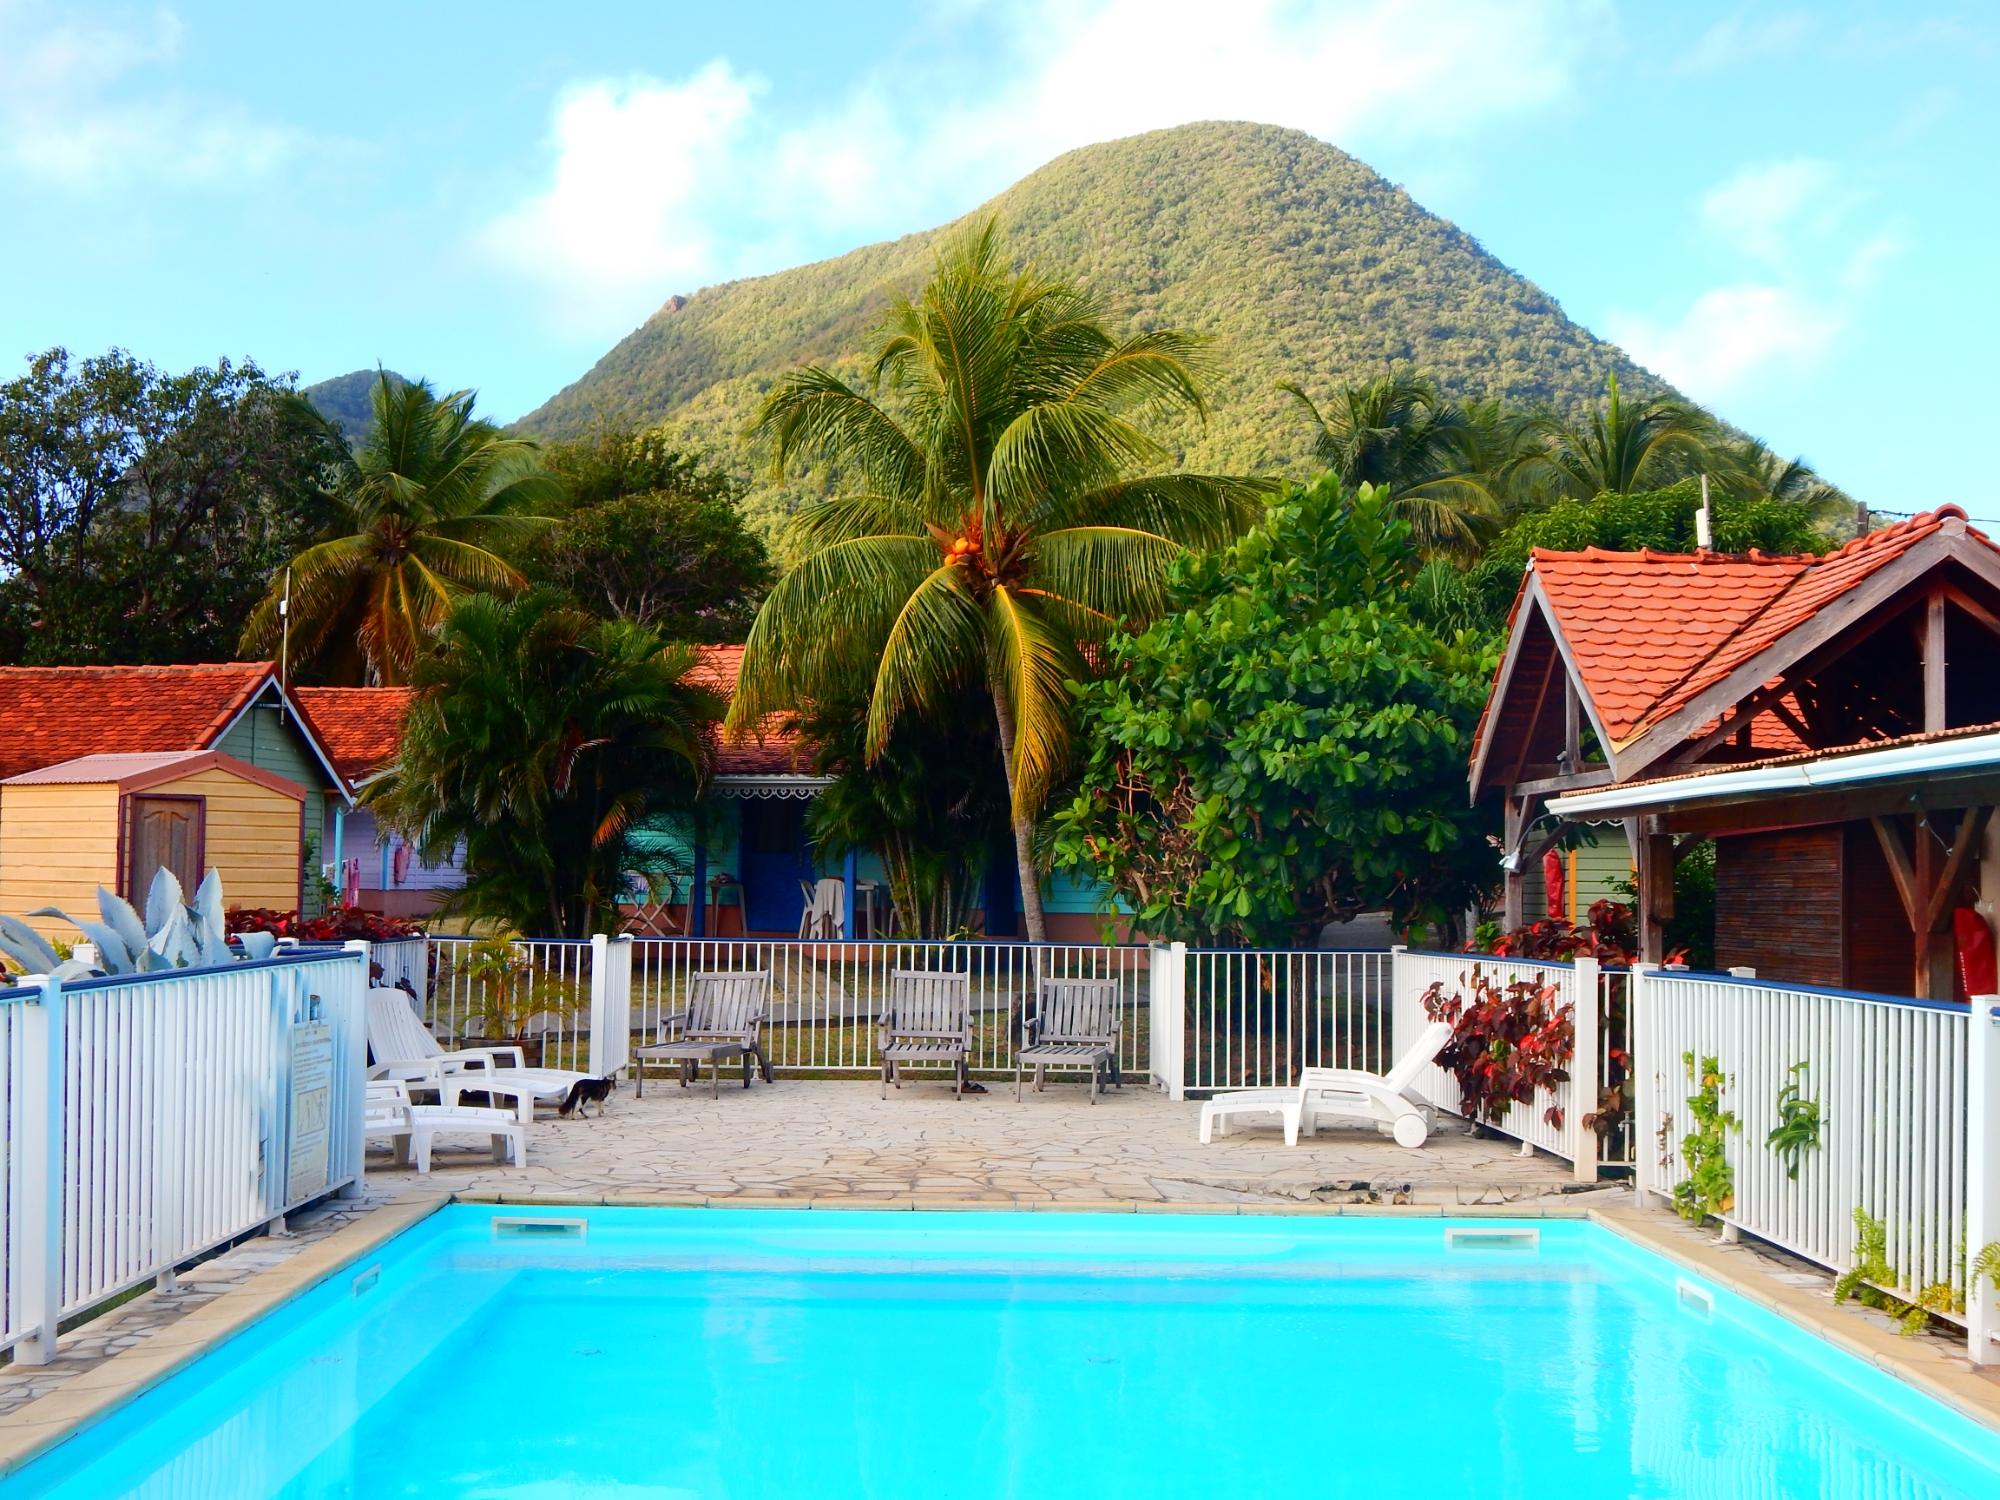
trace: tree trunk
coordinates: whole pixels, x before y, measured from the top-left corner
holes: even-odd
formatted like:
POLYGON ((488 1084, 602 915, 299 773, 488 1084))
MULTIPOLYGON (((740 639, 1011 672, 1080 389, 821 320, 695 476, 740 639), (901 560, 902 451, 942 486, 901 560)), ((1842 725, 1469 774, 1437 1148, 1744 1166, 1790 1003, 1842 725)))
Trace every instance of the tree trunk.
POLYGON ((1013 762, 1015 735, 1013 711, 1003 688, 996 683, 991 690, 1008 790, 1023 912, 1029 940, 1038 943, 1047 941, 1046 925, 1032 849, 1034 822, 1032 816, 1024 816, 1019 808, 1013 762))

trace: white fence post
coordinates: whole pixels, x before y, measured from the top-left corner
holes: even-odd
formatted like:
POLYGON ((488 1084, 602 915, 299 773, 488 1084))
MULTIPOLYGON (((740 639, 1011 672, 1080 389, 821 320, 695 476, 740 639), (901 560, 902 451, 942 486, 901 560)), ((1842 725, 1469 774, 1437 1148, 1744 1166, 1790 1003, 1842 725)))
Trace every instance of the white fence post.
POLYGON ((21 1006, 24 1072, 20 1169, 20 1280, 23 1321, 35 1324, 36 1335, 14 1347, 13 1360, 23 1365, 45 1365, 54 1358, 62 1299, 65 1083, 65 1001, 60 980, 40 978, 40 998, 21 1006))
POLYGON ((627 1066, 630 1060, 632 938, 628 935, 613 937, 596 933, 591 937, 592 963, 590 982, 590 1024, 587 1071, 596 1077, 606 1077, 627 1066))
POLYGON ((1656 1144, 1648 1129, 1659 1114, 1660 1065, 1651 1017, 1652 992, 1647 982, 1655 966, 1635 961, 1630 965, 1627 998, 1627 1076, 1632 1091, 1628 1129, 1631 1137, 1637 1205, 1642 1208, 1663 1204, 1656 1144))
POLYGON ((1580 1184, 1594 1184, 1598 1179, 1599 1137, 1596 1131, 1584 1123, 1584 1116, 1597 1110, 1599 1101, 1601 987, 1599 963, 1594 956, 1580 955, 1575 960, 1574 1040, 1570 1086, 1571 1104, 1569 1124, 1571 1128, 1573 1177, 1580 1184))
MULTIPOLYGON (((1967 1053, 1968 1090, 1967 1107, 1968 1144, 1966 1197, 1967 1219, 1966 1256, 1969 1263, 1986 1246, 2000 1241, 2000 996, 1981 996, 1972 998, 1967 1053)), ((1968 1264, 1966 1299, 1969 1356, 1974 1366, 2000 1363, 1995 1339, 2000 1339, 2000 1293, 1996 1293, 1990 1277, 1972 1275, 1968 1264)))
POLYGON ((1401 1048, 1406 1039, 1413 1039, 1420 1028, 1414 1028, 1405 1032, 1400 1024, 1404 1001, 1404 973, 1408 952, 1406 944, 1393 944, 1389 951, 1389 1001, 1388 1031, 1384 1056, 1385 1066, 1392 1066, 1401 1055, 1401 1048))
POLYGON ((1155 1084, 1176 1101, 1185 1098, 1185 1007, 1187 952, 1185 943, 1153 943, 1150 948, 1149 1013, 1149 1065, 1155 1084))

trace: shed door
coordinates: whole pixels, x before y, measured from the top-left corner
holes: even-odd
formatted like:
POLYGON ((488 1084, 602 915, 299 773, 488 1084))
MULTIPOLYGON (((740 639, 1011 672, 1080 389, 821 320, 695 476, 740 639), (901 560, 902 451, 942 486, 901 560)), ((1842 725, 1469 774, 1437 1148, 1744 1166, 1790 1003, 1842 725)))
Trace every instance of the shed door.
POLYGON ((144 903, 157 869, 168 868, 180 882, 185 897, 191 897, 202 877, 205 799, 197 797, 139 796, 129 800, 128 863, 128 898, 136 904, 144 903))

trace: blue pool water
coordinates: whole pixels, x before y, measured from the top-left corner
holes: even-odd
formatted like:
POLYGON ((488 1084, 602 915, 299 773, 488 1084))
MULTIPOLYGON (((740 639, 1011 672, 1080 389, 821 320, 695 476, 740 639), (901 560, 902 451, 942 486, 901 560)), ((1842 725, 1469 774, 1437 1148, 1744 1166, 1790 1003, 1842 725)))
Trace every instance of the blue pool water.
POLYGON ((494 1228, 535 1211, 464 1206, 444 1210, 0 1485, 3 1500, 45 1496, 914 1497, 1591 1497, 1985 1497, 2000 1495, 2000 1437, 1723 1291, 1678 1284, 1674 1267, 1585 1222, 1541 1222, 1539 1246, 1445 1248, 1452 1221, 639 1209, 549 1212, 587 1221, 583 1239, 522 1238, 494 1228))

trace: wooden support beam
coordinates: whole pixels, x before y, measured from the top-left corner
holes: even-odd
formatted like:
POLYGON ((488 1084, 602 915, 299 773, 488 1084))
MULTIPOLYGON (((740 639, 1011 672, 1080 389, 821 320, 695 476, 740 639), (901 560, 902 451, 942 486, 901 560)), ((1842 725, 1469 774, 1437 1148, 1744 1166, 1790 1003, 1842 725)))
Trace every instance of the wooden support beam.
MULTIPOLYGON (((1951 899, 1968 870, 1970 861, 1978 847, 1992 809, 1988 807, 1966 809, 1962 815, 1935 885, 1928 894, 1922 930, 1933 933, 1946 930, 1950 919, 1951 899)), ((1920 827, 1919 838, 1929 837, 1928 831, 1920 827)))
POLYGON ((1946 728, 1946 640, 1945 597, 1942 590, 1932 590, 1926 601, 1922 637, 1923 675, 1923 731, 1934 732, 1946 728))
POLYGON ((1911 856, 1913 903, 1913 994, 1919 998, 1950 999, 1953 991, 1951 968, 1953 949, 1951 934, 1932 931, 1929 914, 1934 898, 1941 887, 1948 858, 1933 830, 1927 826, 1925 815, 1919 814, 1915 824, 1911 856))
POLYGON ((1510 787, 1505 793, 1503 823, 1503 854, 1504 858, 1502 923, 1504 930, 1511 932, 1524 925, 1524 875, 1520 850, 1524 823, 1522 803, 1510 787))
POLYGON ((1650 823, 1645 823, 1637 848, 1638 929, 1641 962, 1661 963, 1665 952, 1665 926, 1674 914, 1675 849, 1672 835, 1650 831, 1650 823))
POLYGON ((1608 767, 1590 766, 1570 775, 1556 775, 1516 783, 1510 790, 1512 795, 1523 797, 1555 794, 1611 785, 1615 779, 1608 767))
POLYGON ((1573 773, 1582 766, 1580 699, 1574 679, 1565 670, 1564 677, 1564 768, 1573 773))
POLYGON ((1893 882, 1913 931, 1919 916, 1917 888, 1911 857, 1898 825, 1887 816, 1874 816, 1870 821, 1888 865, 1893 882))

